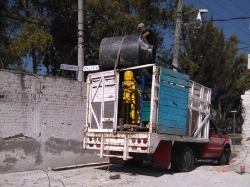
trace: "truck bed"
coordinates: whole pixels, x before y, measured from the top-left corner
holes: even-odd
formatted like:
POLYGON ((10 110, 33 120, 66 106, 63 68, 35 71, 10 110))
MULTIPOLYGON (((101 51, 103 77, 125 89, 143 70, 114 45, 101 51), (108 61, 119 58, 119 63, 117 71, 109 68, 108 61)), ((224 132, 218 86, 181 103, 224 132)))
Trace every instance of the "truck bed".
MULTIPOLYGON (((153 64, 129 68, 95 73, 88 75, 87 84, 87 110, 86 129, 84 133, 84 140, 83 147, 87 149, 96 149, 100 150, 100 156, 111 156, 105 151, 119 151, 123 153, 115 157, 120 157, 125 160, 130 159, 129 152, 145 153, 149 154, 154 152, 160 141, 164 140, 173 142, 177 141, 184 142, 194 142, 201 143, 208 142, 210 105, 211 99, 211 89, 190 80, 188 75, 176 72, 153 64), (148 92, 148 97, 144 100, 140 100, 141 106, 140 115, 141 124, 123 124, 124 118, 121 117, 124 112, 121 108, 121 94, 123 85, 123 72, 128 71, 139 72, 145 69, 151 71, 152 75, 146 80, 146 92, 148 92)), ((138 86, 137 91, 142 95, 143 86, 138 85, 141 79, 135 77, 135 81, 138 86)))

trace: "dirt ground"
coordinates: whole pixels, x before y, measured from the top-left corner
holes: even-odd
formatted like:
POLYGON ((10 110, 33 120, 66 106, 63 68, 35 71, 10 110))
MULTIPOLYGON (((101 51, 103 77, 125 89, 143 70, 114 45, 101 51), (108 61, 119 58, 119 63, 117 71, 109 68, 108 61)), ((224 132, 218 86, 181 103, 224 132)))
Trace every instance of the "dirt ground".
MULTIPOLYGON (((78 167, 68 169, 52 171, 52 169, 4 174, 0 175, 0 187, 88 187, 129 187, 133 186, 138 187, 161 187, 165 186, 174 187, 250 187, 250 173, 240 174, 230 171, 229 166, 218 166, 216 161, 208 160, 195 161, 193 170, 191 172, 183 173, 173 172, 165 169, 153 168, 151 163, 145 163, 140 167, 124 167, 120 165, 113 165, 105 164, 92 166, 78 167)), ((236 145, 236 149, 232 151, 231 159, 235 158, 241 148, 241 145, 236 145)))
POLYGON ((152 165, 148 163, 144 163, 142 167, 137 168, 131 167, 125 167, 118 165, 104 165, 83 167, 79 167, 74 169, 60 170, 61 171, 43 170, 6 174, 0 175, 0 186, 3 187, 67 187, 84 187, 90 186, 96 187, 103 186, 116 187, 121 186, 127 187, 134 186, 138 187, 142 186, 149 187, 160 187, 164 186, 177 187, 218 187, 250 187, 250 174, 246 173, 241 175, 232 171, 228 171, 229 166, 216 166, 212 163, 196 162, 193 171, 186 173, 178 173, 167 170, 152 167, 152 165))

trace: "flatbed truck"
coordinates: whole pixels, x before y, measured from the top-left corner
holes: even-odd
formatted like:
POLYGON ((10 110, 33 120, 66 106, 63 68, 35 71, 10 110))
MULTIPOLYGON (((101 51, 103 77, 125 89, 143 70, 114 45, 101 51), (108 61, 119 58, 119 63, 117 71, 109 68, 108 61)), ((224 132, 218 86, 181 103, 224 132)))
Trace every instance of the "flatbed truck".
POLYGON ((152 162, 153 166, 186 172, 191 170, 195 159, 213 159, 218 160, 218 164, 229 164, 231 151, 231 139, 226 135, 221 133, 213 122, 210 117, 211 94, 211 89, 191 80, 188 75, 167 68, 161 65, 155 63, 153 64, 137 64, 131 67, 125 67, 102 71, 89 74, 87 78, 87 88, 86 119, 83 143, 83 148, 88 149, 97 150, 101 158, 108 157, 111 163, 121 163, 125 165, 141 165, 144 161, 148 161, 152 162))

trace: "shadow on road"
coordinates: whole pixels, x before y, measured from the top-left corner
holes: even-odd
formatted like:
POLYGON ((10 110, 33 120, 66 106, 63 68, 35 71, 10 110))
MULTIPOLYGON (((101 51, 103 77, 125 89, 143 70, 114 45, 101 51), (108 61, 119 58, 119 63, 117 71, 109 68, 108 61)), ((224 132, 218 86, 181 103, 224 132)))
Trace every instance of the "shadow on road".
POLYGON ((159 177, 167 174, 168 175, 172 175, 176 173, 178 173, 170 170, 158 168, 154 168, 152 164, 147 162, 146 162, 140 167, 127 167, 120 165, 111 164, 109 167, 108 165, 106 166, 97 167, 94 169, 106 170, 112 172, 121 173, 119 174, 125 173, 132 176, 141 175, 159 177))
MULTIPOLYGON (((153 167, 152 163, 146 162, 145 161, 141 167, 126 167, 122 165, 114 164, 109 165, 101 166, 96 167, 95 169, 100 170, 104 170, 112 172, 121 173, 133 176, 140 175, 150 176, 159 177, 165 175, 172 175, 180 172, 175 172, 171 170, 164 169, 158 168, 153 167)), ((218 161, 216 160, 198 160, 194 162, 194 165, 192 171, 200 167, 205 166, 218 166, 218 161)), ((237 153, 234 153, 232 152, 230 159, 231 160, 237 156, 237 153)))
MULTIPOLYGON (((111 164, 112 165, 99 166, 94 169, 99 170, 104 170, 112 172, 121 173, 125 173, 132 176, 135 175, 141 175, 159 177, 165 175, 172 175, 178 173, 171 170, 164 169, 158 168, 153 167, 152 163, 148 162, 144 162, 142 166, 140 167, 125 167, 121 165, 111 164)), ((218 166, 218 161, 216 160, 198 160, 194 162, 194 165, 192 170, 194 170, 200 167, 205 166, 218 166)), ((234 141, 235 145, 238 145, 237 149, 241 149, 241 139, 238 139, 234 141)), ((230 161, 237 156, 237 153, 236 152, 232 152, 231 154, 230 161)))

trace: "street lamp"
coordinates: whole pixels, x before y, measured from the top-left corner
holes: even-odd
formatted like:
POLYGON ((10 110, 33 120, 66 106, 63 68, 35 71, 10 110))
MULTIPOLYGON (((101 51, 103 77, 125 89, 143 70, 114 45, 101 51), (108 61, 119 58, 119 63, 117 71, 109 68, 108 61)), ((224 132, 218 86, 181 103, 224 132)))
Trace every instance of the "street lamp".
POLYGON ((184 16, 189 14, 192 13, 197 13, 197 17, 196 20, 197 20, 196 24, 197 24, 196 28, 200 28, 202 24, 202 19, 201 15, 208 12, 208 10, 206 9, 194 9, 196 10, 192 10, 186 13, 184 13, 184 16))
POLYGON ((230 112, 234 114, 234 118, 233 129, 233 151, 234 149, 234 141, 235 127, 235 113, 238 111, 235 110, 230 112))
MULTIPOLYGON (((183 24, 182 21, 182 14, 183 4, 183 0, 179 0, 178 2, 177 9, 177 17, 175 29, 174 44, 174 49, 172 65, 176 67, 178 67, 179 55, 180 45, 181 25, 183 24)), ((201 15, 202 13, 206 13, 209 11, 206 9, 196 9, 183 14, 185 15, 184 16, 194 12, 197 13, 197 20, 198 26, 197 24, 196 28, 200 28, 202 24, 201 15)), ((173 70, 176 71, 176 69, 173 70)))

